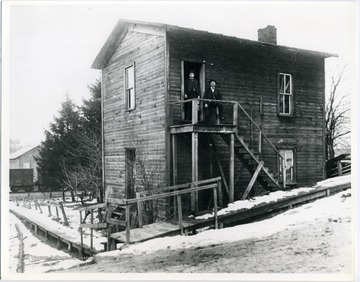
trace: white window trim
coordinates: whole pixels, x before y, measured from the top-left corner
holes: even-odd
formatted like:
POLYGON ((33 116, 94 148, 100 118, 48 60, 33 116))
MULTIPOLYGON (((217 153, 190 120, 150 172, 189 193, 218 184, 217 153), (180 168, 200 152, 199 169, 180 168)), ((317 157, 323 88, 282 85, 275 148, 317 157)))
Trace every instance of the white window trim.
POLYGON ((125 67, 124 70, 124 92, 125 110, 127 111, 131 111, 135 110, 136 106, 136 89, 135 84, 136 86, 135 75, 135 63, 133 62, 125 67), (129 68, 133 68, 133 88, 132 86, 133 92, 133 98, 132 100, 130 96, 129 98, 128 90, 132 88, 130 88, 128 88, 127 81, 127 71, 129 68), (133 101, 133 105, 129 104, 131 100, 133 101))
MULTIPOLYGON (((278 95, 278 114, 281 116, 293 116, 293 78, 291 74, 287 73, 278 73, 278 84, 280 87, 279 87, 277 95, 278 95), (280 90, 281 88, 280 84, 281 78, 280 79, 281 76, 290 77, 290 86, 289 84, 290 93, 285 93, 287 92, 282 93, 280 90), (285 113, 285 97, 288 96, 289 98, 289 113, 285 113), (284 99, 284 103, 283 101, 282 106, 284 108, 280 109, 281 102, 280 104, 281 99, 284 99)), ((285 78, 283 81, 285 82, 285 78)), ((285 90, 285 85, 284 88, 285 90)))

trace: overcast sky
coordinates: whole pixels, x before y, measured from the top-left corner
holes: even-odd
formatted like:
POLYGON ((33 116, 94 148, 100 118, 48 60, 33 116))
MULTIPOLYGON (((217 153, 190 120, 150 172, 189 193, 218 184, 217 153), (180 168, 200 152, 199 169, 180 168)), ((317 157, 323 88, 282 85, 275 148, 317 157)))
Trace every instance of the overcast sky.
POLYGON ((44 131, 57 113, 67 94, 79 106, 83 98, 89 98, 88 84, 93 84, 100 75, 100 71, 89 68, 119 18, 158 22, 209 31, 253 40, 257 40, 257 30, 268 25, 276 26, 279 45, 336 53, 341 57, 337 59, 327 59, 331 64, 350 63, 354 60, 355 44, 355 5, 350 3, 328 2, 307 3, 303 2, 291 3, 286 2, 274 3, 256 2, 248 3, 237 1, 225 2, 164 2, 160 3, 152 2, 134 3, 126 2, 90 2, 76 5, 71 1, 49 5, 24 2, 21 5, 12 0, 12 5, 6 5, 3 9, 5 23, 4 46, 5 56, 9 61, 5 63, 4 75, 5 95, 9 103, 9 138, 19 139, 23 145, 40 143, 44 138, 44 131))

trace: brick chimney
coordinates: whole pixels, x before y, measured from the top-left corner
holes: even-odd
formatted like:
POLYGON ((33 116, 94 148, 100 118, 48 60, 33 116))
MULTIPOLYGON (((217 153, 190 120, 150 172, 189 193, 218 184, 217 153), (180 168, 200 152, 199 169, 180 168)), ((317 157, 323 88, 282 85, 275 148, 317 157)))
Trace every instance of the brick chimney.
POLYGON ((275 26, 268 25, 267 27, 260 29, 258 29, 258 41, 266 43, 275 44, 277 44, 277 39, 276 30, 275 26))

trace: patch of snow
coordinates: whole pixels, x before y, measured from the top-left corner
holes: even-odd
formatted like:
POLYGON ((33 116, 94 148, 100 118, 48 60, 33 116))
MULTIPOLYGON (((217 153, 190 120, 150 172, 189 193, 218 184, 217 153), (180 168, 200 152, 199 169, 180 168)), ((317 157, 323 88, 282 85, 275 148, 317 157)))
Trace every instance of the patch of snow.
MULTIPOLYGON (((31 233, 15 215, 10 214, 10 264, 9 262, 10 272, 16 272, 16 268, 18 263, 18 257, 19 241, 17 237, 17 231, 15 227, 15 223, 19 226, 24 237, 24 253, 25 273, 42 273, 51 270, 67 269, 85 262, 71 256, 67 253, 56 249, 42 242, 31 233)), ((91 261, 90 257, 87 262, 91 261)))
POLYGON ((321 199, 288 211, 275 217, 258 222, 240 225, 223 229, 205 231, 193 236, 179 236, 153 239, 136 245, 132 245, 125 249, 117 252, 118 255, 129 254, 147 254, 162 250, 169 250, 189 248, 198 248, 234 242, 240 240, 258 238, 272 235, 283 230, 302 226, 306 228, 317 219, 324 218, 330 220, 337 220, 340 218, 350 220, 351 201, 349 195, 350 191, 345 191, 329 197, 321 199))
MULTIPOLYGON (((315 189, 315 187, 305 187, 301 188, 287 191, 278 191, 271 193, 267 195, 260 196, 249 200, 241 200, 231 203, 225 208, 218 211, 218 216, 226 214, 234 211, 245 210, 249 209, 265 204, 278 201, 278 200, 287 198, 293 196, 299 195, 310 191, 315 189)), ((204 215, 196 217, 196 219, 205 219, 213 217, 214 215, 213 213, 209 213, 204 215)))
POLYGON ((317 184, 316 185, 321 187, 324 188, 331 187, 348 183, 351 183, 351 174, 348 175, 340 176, 327 179, 323 181, 317 182, 317 184))
MULTIPOLYGON (((48 207, 42 205, 42 214, 38 209, 37 211, 33 205, 31 209, 21 206, 17 206, 15 202, 9 202, 9 208, 19 214, 36 223, 38 223, 49 231, 53 233, 65 236, 70 240, 75 243, 81 243, 79 227, 80 220, 79 211, 71 208, 66 208, 66 215, 70 226, 66 226, 62 224, 62 214, 59 208, 59 216, 61 220, 59 221, 54 220, 56 217, 55 207, 51 207, 53 217, 48 217, 48 207)), ((105 236, 100 232, 93 230, 93 245, 94 249, 99 251, 103 250, 103 245, 100 243, 107 240, 105 236)), ((84 243, 90 246, 90 228, 83 228, 83 235, 84 243)), ((89 215, 86 222, 89 223, 90 217, 89 215)))

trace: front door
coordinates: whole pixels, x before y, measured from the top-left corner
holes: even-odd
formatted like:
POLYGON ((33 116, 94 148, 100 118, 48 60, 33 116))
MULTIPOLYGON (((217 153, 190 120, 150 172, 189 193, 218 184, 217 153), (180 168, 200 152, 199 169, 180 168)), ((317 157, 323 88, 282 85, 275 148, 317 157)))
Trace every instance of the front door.
MULTIPOLYGON (((199 61, 191 61, 183 60, 185 61, 181 61, 181 100, 184 100, 185 88, 185 80, 189 78, 189 74, 191 70, 194 71, 195 76, 194 78, 199 81, 200 87, 200 98, 204 98, 203 97, 205 90, 205 65, 203 62, 199 61)), ((202 120, 203 119, 201 103, 200 104, 200 120, 202 120)), ((184 120, 185 115, 185 111, 183 106, 182 113, 182 119, 184 120)))

